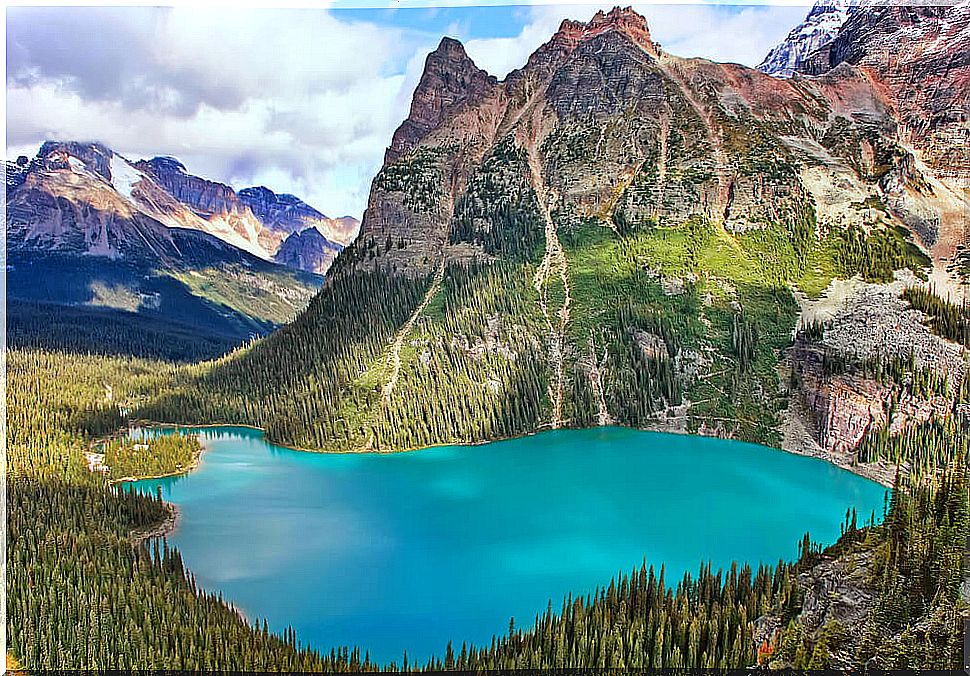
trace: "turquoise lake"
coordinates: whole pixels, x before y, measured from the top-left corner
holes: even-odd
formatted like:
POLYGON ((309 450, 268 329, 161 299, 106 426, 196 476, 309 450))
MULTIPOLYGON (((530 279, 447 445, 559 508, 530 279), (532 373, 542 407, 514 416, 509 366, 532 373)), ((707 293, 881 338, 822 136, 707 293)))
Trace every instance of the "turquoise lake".
POLYGON ((735 441, 637 431, 617 427, 552 432, 479 446, 432 448, 400 454, 314 454, 277 447, 264 441, 261 432, 244 428, 187 429, 200 435, 206 451, 199 468, 185 476, 136 482, 135 489, 162 495, 181 509, 181 522, 169 539, 204 589, 219 592, 251 620, 266 618, 273 631, 292 625, 302 643, 328 652, 332 646, 358 645, 379 662, 400 661, 405 649, 411 662, 444 653, 447 641, 483 644, 508 630, 510 617, 525 628, 552 602, 557 610, 566 594, 586 595, 618 573, 646 564, 665 565, 667 583, 674 586, 686 570, 695 573, 704 560, 725 568, 734 560, 755 566, 797 556, 797 544, 808 530, 813 539, 827 544, 837 540, 847 508, 856 507, 860 522, 882 515, 886 488, 821 461, 735 441))

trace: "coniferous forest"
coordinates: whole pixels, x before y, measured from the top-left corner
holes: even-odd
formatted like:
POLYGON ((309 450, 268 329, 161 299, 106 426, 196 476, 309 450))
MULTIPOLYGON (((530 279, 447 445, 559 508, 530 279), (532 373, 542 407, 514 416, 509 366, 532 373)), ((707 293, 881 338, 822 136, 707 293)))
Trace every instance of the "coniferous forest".
MULTIPOLYGON (((899 479, 885 514, 864 526, 847 515, 843 538, 824 551, 805 539, 800 560, 752 570, 744 565, 718 572, 704 566, 681 580, 664 579, 664 571, 641 569, 603 583, 590 597, 553 600, 534 625, 512 626, 486 646, 443 646, 440 657, 427 664, 371 665, 365 647, 345 647, 322 653, 299 646, 293 634, 272 635, 258 621, 248 624, 221 599, 199 589, 175 550, 146 536, 168 516, 164 502, 105 485, 103 477, 86 471, 78 451, 87 433, 108 429, 113 425, 105 403, 102 377, 128 370, 133 395, 159 374, 144 372, 156 364, 113 358, 81 358, 12 352, 10 406, 15 428, 31 432, 13 439, 8 494, 8 612, 10 651, 21 664, 40 670, 79 665, 95 669, 169 668, 219 670, 292 670, 435 669, 741 667, 763 661, 809 668, 826 668, 829 654, 839 649, 846 628, 828 627, 813 639, 797 622, 804 593, 798 576, 818 565, 849 559, 866 568, 865 585, 878 597, 856 652, 856 663, 901 669, 917 663, 930 668, 947 668, 961 659, 963 603, 958 592, 963 579, 963 547, 970 522, 968 480, 962 454, 951 458, 952 470, 920 480, 899 479), (783 630, 766 636, 757 635, 759 618, 771 617, 783 630), (23 405, 36 397, 60 416, 50 419, 23 405), (74 390, 65 393, 54 378, 67 367, 74 375, 74 390)), ((182 451, 177 443, 159 447, 159 462, 179 463, 182 451)))
MULTIPOLYGON (((427 360, 412 360, 400 385, 415 393, 386 401, 379 388, 387 365, 379 357, 396 330, 435 284, 434 278, 379 278, 380 272, 339 277, 305 310, 306 319, 212 363, 185 364, 135 357, 18 347, 8 353, 9 476, 8 607, 11 652, 22 665, 39 669, 78 665, 100 668, 170 667, 219 670, 489 669, 575 667, 739 667, 761 662, 820 669, 847 642, 853 646, 855 663, 885 666, 931 665, 943 668, 959 659, 964 603, 958 594, 963 575, 962 543, 967 535, 966 429, 956 420, 931 422, 896 436, 877 432, 864 441, 860 457, 926 458, 900 479, 884 517, 863 526, 847 519, 843 539, 823 552, 806 538, 799 561, 753 570, 743 566, 720 572, 703 566, 682 580, 664 580, 662 571, 642 570, 602 583, 600 591, 587 598, 550 599, 550 609, 532 624, 511 627, 486 646, 442 646, 440 657, 427 664, 371 664, 364 645, 319 652, 299 645, 291 632, 272 636, 258 620, 249 625, 224 600, 199 590, 176 551, 148 535, 171 515, 160 500, 132 495, 106 482, 124 476, 152 476, 190 467, 197 449, 177 435, 140 453, 132 440, 109 436, 132 420, 198 416, 199 421, 258 422, 283 439, 312 420, 319 436, 296 437, 307 447, 320 447, 329 440, 406 448, 438 441, 511 436, 533 428, 541 418, 549 374, 542 360, 502 359, 501 352, 476 361, 452 337, 483 342, 499 335, 465 333, 468 325, 489 326, 488 317, 528 316, 530 289, 510 265, 450 267, 411 335, 421 338, 408 349, 437 344, 430 362, 448 360, 422 372, 427 360), (828 625, 822 632, 805 630, 798 619, 804 593, 798 577, 815 566, 849 558, 867 569, 865 585, 879 597, 858 644, 846 640, 847 629, 828 625), (492 404, 486 388, 479 400, 467 395, 476 377, 498 372, 504 392, 520 393, 492 404), (301 330, 311 342, 296 372, 275 347, 301 330), (106 476, 88 470, 85 452, 102 451, 112 472, 106 476), (297 387, 297 417, 281 415, 297 387), (326 404, 339 401, 344 408, 338 418, 326 404), (757 633, 768 617, 779 629, 757 633), (462 392, 464 409, 447 407, 462 392), (416 392, 425 393, 423 405, 414 408, 416 392)), ((633 324, 663 338, 656 348, 668 358, 645 360, 643 351, 608 342, 607 358, 634 364, 606 395, 623 422, 635 425, 663 402, 682 396, 671 373, 662 370, 691 338, 685 318, 625 302, 615 308, 618 326, 633 324)), ((724 350, 737 361, 731 379, 738 385, 757 371, 765 317, 742 310, 724 315, 724 350)), ((857 369, 883 380, 934 391, 950 384, 918 379, 911 363, 832 363, 830 372, 857 369)), ((586 379, 576 379, 569 410, 579 412, 592 403, 586 379)))
MULTIPOLYGON (((173 516, 160 499, 131 495, 111 481, 185 471, 197 461, 197 441, 175 435, 144 444, 116 433, 137 420, 190 424, 241 423, 263 427, 271 440, 310 450, 392 450, 511 437, 550 427, 557 373, 545 354, 546 325, 539 299, 554 311, 566 302, 563 286, 535 287, 541 252, 527 234, 537 228, 534 202, 522 197, 496 207, 489 190, 509 190, 487 167, 478 189, 460 208, 454 235, 506 254, 494 260, 444 263, 425 275, 400 275, 366 264, 398 244, 361 239, 341 255, 325 287, 293 323, 211 361, 193 361, 190 349, 125 351, 145 334, 137 325, 115 327, 110 334, 75 332, 53 342, 42 331, 19 325, 8 355, 8 606, 10 654, 28 670, 71 667, 275 670, 740 667, 760 663, 819 669, 850 646, 854 664, 943 667, 957 663, 965 602, 959 597, 967 523, 966 420, 959 416, 933 419, 891 435, 888 426, 871 430, 860 444, 859 462, 886 459, 907 468, 884 517, 866 525, 847 522, 842 541, 822 552, 806 538, 800 559, 754 570, 742 565, 720 572, 700 564, 696 575, 669 581, 661 571, 641 570, 608 581, 589 598, 551 599, 547 613, 497 635, 490 645, 446 645, 430 664, 372 664, 364 644, 320 651, 299 645, 294 633, 270 634, 263 622, 243 620, 226 601, 199 589, 177 552, 151 534, 173 516), (865 586, 879 599, 863 628, 804 627, 798 616, 806 593, 798 576, 848 557, 866 570, 865 586), (515 247, 493 234, 507 221, 516 223, 515 247), (108 473, 92 471, 90 453, 102 454, 108 473)), ((765 233, 734 238, 698 218, 676 226, 638 228, 621 235, 584 222, 562 228, 572 314, 564 335, 561 426, 593 426, 605 410, 614 423, 648 428, 690 401, 686 432, 708 427, 741 439, 777 445, 780 413, 788 402, 776 368, 791 343, 797 308, 789 287, 808 265, 793 249, 788 263, 762 258, 765 233)), ((955 409, 967 402, 968 383, 950 381, 903 358, 856 360, 825 354, 822 368, 827 377, 851 372, 897 388, 901 394, 951 395, 955 409)), ((810 245, 809 254, 847 267, 840 275, 886 276, 867 251, 885 252, 905 239, 893 236, 870 248, 852 238, 810 245)), ((903 297, 930 318, 932 330, 951 340, 962 340, 960 310, 915 287, 903 297)), ((811 324, 793 340, 821 342, 827 327, 811 324)), ((906 263, 906 247, 885 258, 891 268, 906 263)))

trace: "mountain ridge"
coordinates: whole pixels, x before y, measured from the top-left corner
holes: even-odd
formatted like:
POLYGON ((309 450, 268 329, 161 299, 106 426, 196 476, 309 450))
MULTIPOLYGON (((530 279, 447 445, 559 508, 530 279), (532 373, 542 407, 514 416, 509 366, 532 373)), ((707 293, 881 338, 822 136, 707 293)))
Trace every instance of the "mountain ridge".
MULTIPOLYGON (((14 312, 24 309, 30 319, 20 321, 18 335, 24 340, 62 332, 53 318, 44 318, 60 305, 77 322, 119 324, 125 315, 99 313, 98 308, 112 308, 132 315, 131 327, 148 325, 134 313, 151 318, 162 335, 167 321, 183 342, 184 324, 194 326, 213 349, 226 349, 254 335, 262 335, 298 314, 323 278, 279 265, 255 253, 236 237, 226 237, 224 231, 233 225, 223 218, 218 228, 176 198, 146 173, 159 168, 130 162, 100 143, 46 142, 34 159, 7 163, 6 224, 8 298, 41 305, 11 305, 14 312)), ((232 196, 231 189, 224 187, 215 197, 232 196)), ((176 160, 167 159, 167 168, 182 167, 176 160)))
POLYGON ((285 239, 295 231, 314 227, 341 249, 356 236, 358 224, 352 217, 330 219, 293 195, 278 195, 264 186, 243 189, 238 193, 230 186, 188 173, 183 163, 172 156, 159 156, 146 160, 130 161, 100 143, 47 141, 41 147, 36 157, 23 164, 7 163, 8 188, 15 190, 31 171, 63 171, 86 172, 105 181, 134 209, 170 228, 188 228, 206 232, 266 260, 272 260, 285 239))

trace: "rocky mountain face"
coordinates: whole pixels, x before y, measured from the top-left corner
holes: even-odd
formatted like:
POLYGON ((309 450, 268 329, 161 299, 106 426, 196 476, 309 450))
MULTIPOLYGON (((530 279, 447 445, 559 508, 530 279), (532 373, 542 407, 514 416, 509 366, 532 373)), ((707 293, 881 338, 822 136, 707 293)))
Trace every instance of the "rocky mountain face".
POLYGON ((316 227, 309 227, 301 231, 294 232, 286 238, 274 256, 274 260, 284 265, 312 272, 325 273, 343 248, 326 238, 316 227))
MULTIPOLYGON (((185 227, 191 227, 192 223, 199 224, 212 234, 263 258, 268 258, 279 246, 285 234, 265 227, 246 205, 241 202, 231 187, 186 173, 184 166, 173 158, 160 157, 149 160, 143 160, 134 164, 135 168, 148 177, 190 212, 190 216, 184 219, 185 227)), ((164 216, 171 219, 178 219, 176 214, 165 212, 164 216)))
POLYGON ((413 95, 410 113, 407 119, 395 132, 385 156, 385 162, 395 161, 405 153, 413 149, 428 133, 454 114, 463 105, 480 100, 497 86, 497 80, 476 66, 467 55, 462 44, 450 38, 444 38, 437 49, 427 57, 423 74, 413 95))
MULTIPOLYGON (((179 236, 142 210, 130 198, 132 179, 136 182, 141 179, 128 162, 116 158, 107 148, 97 144, 62 144, 46 143, 36 158, 29 163, 15 181, 16 186, 7 193, 7 243, 10 250, 30 250, 142 260, 156 259, 168 265, 181 257, 176 241, 179 236)), ((162 200, 163 205, 177 211, 170 201, 162 200)))
MULTIPOLYGON (((178 160, 168 157, 158 157, 137 162, 135 167, 149 176, 174 198, 204 222, 203 229, 263 258, 273 259, 285 239, 294 232, 310 227, 317 227, 325 237, 332 237, 331 242, 341 248, 356 235, 356 220, 349 217, 331 220, 293 195, 278 195, 266 187, 246 188, 237 193, 229 186, 189 174, 178 160)), ((184 227, 193 227, 191 218, 184 227)))
POLYGON ((881 359, 911 360, 915 370, 932 372, 951 383, 962 383, 967 371, 965 352, 961 347, 936 335, 927 327, 922 313, 911 308, 898 296, 905 283, 898 281, 889 285, 862 284, 844 298, 842 307, 837 310, 819 340, 810 341, 798 336, 791 351, 806 404, 818 425, 817 439, 824 452, 850 460, 866 435, 883 428, 894 435, 934 419, 945 419, 954 407, 955 389, 920 391, 889 379, 846 369, 832 369, 831 362, 847 355, 857 361, 874 363, 881 359))
MULTIPOLYGON (((967 238, 957 213, 969 213, 958 140, 966 135, 964 6, 925 9, 861 7, 848 3, 818 5, 795 32, 797 57, 775 55, 797 74, 785 80, 748 67, 673 56, 654 43, 644 19, 629 8, 597 13, 589 22, 568 21, 518 69, 499 82, 476 67, 457 41, 446 38, 428 58, 406 121, 399 127, 372 186, 359 240, 338 261, 340 276, 373 270, 421 280, 457 266, 519 264, 536 295, 537 318, 527 343, 544 346, 548 392, 542 426, 612 420, 770 441, 769 422, 758 433, 737 409, 715 411, 695 401, 726 396, 723 386, 711 391, 705 365, 738 358, 741 326, 759 288, 801 289, 842 275, 889 282, 895 269, 909 267, 944 290, 957 289, 951 258, 967 238), (647 419, 617 411, 624 366, 611 354, 627 341, 655 369, 669 369, 678 389, 647 405, 647 419), (664 302, 643 300, 640 312, 659 318, 642 325, 617 319, 633 301, 628 291, 591 297, 590 256, 611 251, 613 269, 633 270, 664 302), (686 319, 669 315, 669 304, 697 294, 701 305, 686 312, 708 330, 661 328, 686 319), (716 339, 719 311, 735 316, 732 332, 716 339), (890 42, 905 42, 914 59, 894 59, 890 42), (589 400, 576 400, 576 380, 586 380, 589 400), (933 83, 934 87, 911 87, 915 80, 933 83)), ((887 422, 886 403, 893 393, 864 374, 813 378, 813 351, 791 352, 803 375, 797 397, 806 400, 818 444, 828 453, 851 455, 864 437, 887 422)), ((953 399, 904 402, 894 420, 894 432, 925 422, 953 407, 953 399)), ((762 350, 769 324, 777 328, 776 353, 764 363, 778 363, 796 322, 782 302, 775 317, 755 320, 762 350)), ((779 385, 771 377, 755 382, 741 372, 762 403, 779 385)), ((833 336, 854 323, 850 313, 829 318, 833 336)), ((504 318, 505 330, 522 332, 529 320, 504 318)), ((489 341, 503 346, 499 324, 487 322, 489 341)), ((898 317, 907 306, 898 301, 886 304, 888 317, 898 317)), ((433 340, 425 359, 436 360, 433 340)))
POLYGON ((757 66, 760 71, 780 77, 790 77, 797 72, 806 57, 831 41, 849 16, 859 6, 859 0, 819 0, 811 9, 805 20, 791 31, 784 41, 775 46, 766 56, 762 63, 757 66))
POLYGON ((883 183, 891 208, 923 237, 937 259, 948 262, 951 272, 967 274, 967 268, 961 257, 967 237, 967 191, 970 187, 970 2, 921 5, 874 4, 850 16, 832 40, 805 59, 799 70, 812 76, 827 73, 848 64, 870 76, 884 93, 900 125, 898 141, 902 149, 914 151, 897 157, 883 183))
MULTIPOLYGON (((569 21, 523 67, 497 83, 476 68, 456 41, 446 38, 431 56, 415 94, 410 115, 396 132, 382 170, 374 182, 362 231, 364 239, 404 241, 405 247, 383 252, 390 263, 408 268, 436 254, 461 257, 472 243, 452 236, 461 201, 469 198, 482 172, 504 147, 525 152, 523 164, 503 162, 507 179, 527 188, 540 188, 561 219, 605 216, 616 225, 648 218, 657 223, 682 221, 694 213, 721 221, 730 230, 740 232, 772 220, 785 220, 810 202, 823 225, 864 225, 871 212, 850 206, 870 198, 887 199, 896 207, 893 214, 931 240, 953 234, 954 224, 921 223, 920 212, 938 211, 944 197, 963 207, 966 198, 942 186, 940 193, 920 185, 938 178, 961 182, 959 152, 952 141, 966 125, 958 119, 967 88, 962 86, 963 37, 960 11, 954 8, 947 33, 927 29, 918 44, 931 43, 937 61, 917 60, 946 81, 935 101, 907 102, 897 70, 874 82, 875 66, 841 44, 878 44, 876 40, 851 35, 874 20, 876 9, 867 9, 847 23, 844 35, 831 42, 839 56, 826 68, 813 67, 820 57, 814 53, 802 70, 824 71, 816 77, 781 82, 744 67, 670 56, 652 42, 645 22, 627 9, 598 15, 587 24, 569 21), (915 138, 929 124, 951 140, 934 145, 915 138), (914 104, 922 111, 939 108, 932 121, 911 130, 919 116, 903 109, 914 104)), ((848 14, 848 5, 822 5, 813 10, 813 22, 837 23, 829 14, 848 14)))
MULTIPOLYGON (((880 174, 879 192, 894 216, 917 233, 939 263, 948 266, 950 273, 960 272, 952 264, 967 237, 966 221, 968 174, 968 121, 967 55, 970 50, 970 6, 966 3, 905 7, 887 3, 850 7, 845 21, 831 41, 805 57, 799 71, 818 76, 835 76, 843 65, 851 65, 873 81, 899 127, 892 136, 892 153, 879 152, 877 139, 870 139, 872 156, 882 154, 884 159, 870 161, 873 175, 880 174)), ((933 279, 940 286, 947 286, 945 274, 933 279)))

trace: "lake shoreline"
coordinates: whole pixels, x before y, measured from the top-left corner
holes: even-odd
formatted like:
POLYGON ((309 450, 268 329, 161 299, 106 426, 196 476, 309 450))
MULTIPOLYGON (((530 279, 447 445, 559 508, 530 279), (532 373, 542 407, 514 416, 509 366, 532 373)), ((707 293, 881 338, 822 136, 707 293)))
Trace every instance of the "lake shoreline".
POLYGON ((156 538, 165 537, 174 533, 181 519, 181 511, 178 506, 173 503, 163 502, 163 505, 167 512, 166 516, 160 521, 152 525, 137 529, 132 530, 129 534, 129 538, 134 548, 145 542, 156 538))
MULTIPOLYGON (((256 431, 270 444, 284 449, 305 453, 341 455, 386 455, 412 452, 449 446, 474 447, 500 442, 532 437, 545 432, 557 430, 596 430, 604 426, 577 428, 546 428, 519 435, 472 442, 444 442, 425 446, 387 450, 375 450, 357 449, 337 451, 305 448, 284 444, 268 439, 265 430, 257 426, 247 424, 221 423, 194 425, 163 423, 142 419, 131 421, 128 430, 133 426, 167 429, 213 429, 223 427, 235 427, 256 431)), ((896 467, 888 463, 863 465, 855 464, 827 453, 806 434, 794 435, 786 433, 780 448, 763 446, 769 449, 798 456, 814 458, 891 489, 894 482, 896 467)), ((174 532, 182 515, 176 505, 165 502, 170 514, 155 526, 144 531, 131 531, 130 537, 135 545, 149 539, 168 536, 174 532)), ((206 447, 202 443, 200 450, 189 467, 157 476, 127 477, 109 480, 110 485, 187 475, 199 467, 206 447)), ((625 430, 710 438, 714 435, 690 434, 678 429, 664 429, 662 425, 643 428, 613 425, 625 430)), ((122 432, 117 432, 106 438, 112 438, 122 432)))
MULTIPOLYGON (((384 450, 364 449, 332 450, 308 448, 278 442, 267 437, 265 429, 250 424, 216 423, 194 425, 163 423, 143 419, 133 421, 130 425, 170 429, 186 428, 195 429, 204 429, 224 427, 237 427, 258 431, 269 444, 285 449, 308 453, 342 455, 385 455, 411 452, 448 446, 473 447, 535 436, 541 433, 558 430, 595 430, 605 426, 577 427, 543 427, 533 431, 509 437, 498 437, 486 440, 472 441, 451 441, 413 447, 384 450)), ((807 441, 801 440, 797 443, 784 435, 783 442, 779 447, 769 446, 763 447, 799 456, 815 458, 879 484, 892 489, 897 466, 888 463, 852 464, 848 459, 838 458, 818 447, 813 449, 807 441)), ((626 430, 708 438, 722 438, 712 435, 686 432, 676 425, 668 429, 661 424, 641 428, 622 425, 611 425, 626 430)), ((201 460, 201 452, 197 461, 192 467, 160 476, 126 478, 113 481, 137 481, 186 474, 197 468, 201 460)), ((728 437, 730 440, 761 445, 754 442, 746 442, 728 437)))
POLYGON ((114 485, 124 483, 130 483, 145 480, 159 479, 180 476, 190 473, 196 469, 201 465, 201 458, 205 451, 203 445, 198 452, 194 454, 193 460, 188 466, 169 472, 155 475, 137 476, 128 476, 108 480, 109 485, 114 485))
POLYGON ((838 524, 850 503, 862 514, 882 513, 883 487, 825 463, 803 460, 767 447, 733 440, 646 432, 618 425, 532 434, 476 450, 456 446, 385 458, 339 454, 290 452, 263 439, 261 430, 226 426, 206 430, 180 426, 181 433, 200 434, 207 448, 203 469, 188 479, 164 479, 136 484, 132 489, 152 497, 160 486, 163 498, 179 505, 181 520, 153 500, 159 524, 134 534, 134 542, 167 535, 204 591, 221 594, 250 621, 266 615, 275 629, 293 625, 311 646, 366 636, 373 650, 397 655, 399 640, 442 643, 451 635, 478 640, 509 616, 526 618, 569 591, 583 593, 618 569, 636 568, 646 559, 676 578, 709 557, 722 570, 736 561, 753 565, 795 556, 794 546, 806 529, 825 545, 838 539, 838 524), (440 619, 426 627, 407 618, 426 612, 440 619), (436 593, 446 585, 462 601, 456 606, 436 593), (373 593, 357 593, 369 583, 373 593), (453 618, 445 606, 459 607, 453 618))

